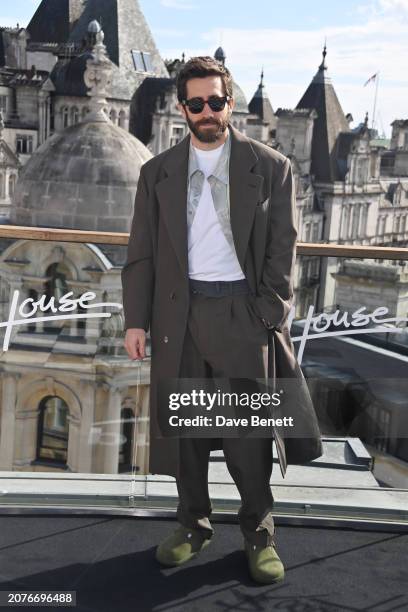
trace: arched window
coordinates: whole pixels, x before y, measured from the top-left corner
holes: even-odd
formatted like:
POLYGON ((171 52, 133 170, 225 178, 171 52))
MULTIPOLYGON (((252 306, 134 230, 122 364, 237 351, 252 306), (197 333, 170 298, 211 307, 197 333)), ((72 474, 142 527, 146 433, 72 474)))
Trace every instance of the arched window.
MULTIPOLYGON (((69 275, 69 271, 64 264, 58 263, 54 263, 47 268, 46 272, 47 280, 45 284, 44 293, 46 297, 45 304, 48 305, 52 297, 54 297, 57 303, 61 297, 70 291, 67 282, 67 278, 69 275)), ((54 330, 59 328, 63 325, 67 325, 68 321, 52 321, 44 322, 44 330, 56 331, 54 330)))
POLYGON ((1 171, 0 176, 0 198, 2 198, 2 200, 5 196, 5 179, 3 174, 1 171))
POLYGON ((119 126, 123 128, 125 128, 126 114, 124 110, 121 110, 119 113, 119 126))
POLYGON ((12 174, 12 175, 9 176, 9 197, 11 197, 14 195, 16 180, 16 176, 12 174))
POLYGON ((74 125, 78 123, 79 121, 79 110, 75 105, 71 110, 71 125, 74 125))
POLYGON ((117 113, 115 109, 111 109, 110 114, 109 112, 109 117, 112 123, 117 124, 117 113))
POLYGON ((62 124, 64 129, 68 127, 69 125, 69 108, 67 107, 63 107, 62 112, 62 124))
POLYGON ((63 295, 69 291, 66 278, 68 274, 68 270, 63 264, 59 263, 55 263, 50 265, 47 269, 46 274, 48 278, 45 286, 47 298, 54 296, 58 301, 62 295, 63 295))
POLYGON ((85 107, 82 108, 82 119, 84 119, 88 113, 89 112, 89 108, 85 106, 85 107))
POLYGON ((68 407, 65 401, 57 396, 48 396, 41 401, 39 408, 39 412, 37 436, 37 445, 36 460, 54 464, 61 467, 65 466, 67 461, 69 423, 68 422, 68 407))
POLYGON ((134 425, 134 420, 135 422, 133 411, 129 408, 123 408, 121 411, 121 416, 120 429, 121 439, 119 451, 119 472, 127 472, 132 471, 132 458, 131 454, 134 425))

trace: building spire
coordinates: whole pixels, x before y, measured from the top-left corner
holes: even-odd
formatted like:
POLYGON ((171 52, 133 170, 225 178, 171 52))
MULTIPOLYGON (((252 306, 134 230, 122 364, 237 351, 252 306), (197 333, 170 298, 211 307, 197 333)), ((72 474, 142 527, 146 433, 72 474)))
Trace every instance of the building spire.
POLYGON ((107 54, 106 47, 103 42, 104 38, 103 30, 99 29, 95 34, 95 44, 92 50, 92 57, 87 60, 87 67, 84 76, 85 85, 91 90, 86 93, 90 98, 90 110, 85 119, 86 122, 95 122, 93 121, 106 122, 109 120, 103 109, 107 104, 107 89, 111 82, 112 74, 112 65, 107 54))
POLYGON ((327 70, 327 67, 325 59, 327 54, 327 51, 326 40, 325 38, 324 49, 323 47, 322 57, 322 61, 319 67, 319 71, 327 70))

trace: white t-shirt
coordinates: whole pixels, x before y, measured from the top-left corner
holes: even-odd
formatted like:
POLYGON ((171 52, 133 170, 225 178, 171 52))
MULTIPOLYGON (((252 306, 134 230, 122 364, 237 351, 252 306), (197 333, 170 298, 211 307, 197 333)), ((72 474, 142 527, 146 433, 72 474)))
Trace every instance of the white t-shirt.
POLYGON ((188 245, 189 277, 198 280, 214 281, 219 280, 237 280, 245 278, 237 258, 235 250, 230 245, 224 235, 215 210, 210 185, 207 178, 215 169, 225 143, 213 150, 194 149, 199 167, 205 176, 201 195, 191 228, 188 233, 188 245))

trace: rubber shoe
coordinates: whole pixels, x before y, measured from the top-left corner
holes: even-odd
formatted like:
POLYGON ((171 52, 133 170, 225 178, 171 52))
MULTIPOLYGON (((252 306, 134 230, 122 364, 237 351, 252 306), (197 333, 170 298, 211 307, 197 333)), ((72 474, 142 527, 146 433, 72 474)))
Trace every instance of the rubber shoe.
POLYGON ((253 580, 258 583, 265 584, 271 584, 283 580, 284 576, 284 567, 272 543, 265 546, 251 544, 245 541, 245 550, 247 555, 248 561, 249 572, 253 580))
POLYGON ((196 557, 210 542, 210 538, 206 538, 197 530, 187 528, 183 526, 179 526, 176 530, 165 539, 156 549, 156 560, 163 565, 170 567, 178 566, 196 557))

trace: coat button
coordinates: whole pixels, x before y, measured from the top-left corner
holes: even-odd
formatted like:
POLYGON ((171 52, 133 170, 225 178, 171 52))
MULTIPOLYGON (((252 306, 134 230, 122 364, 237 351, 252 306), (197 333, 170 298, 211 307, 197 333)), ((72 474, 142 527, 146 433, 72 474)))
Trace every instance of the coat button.
POLYGON ((169 340, 168 336, 164 336, 163 341, 166 343, 168 343, 169 340))
POLYGON ((171 292, 169 298, 170 296, 170 300, 175 300, 176 296, 175 292, 171 292))

